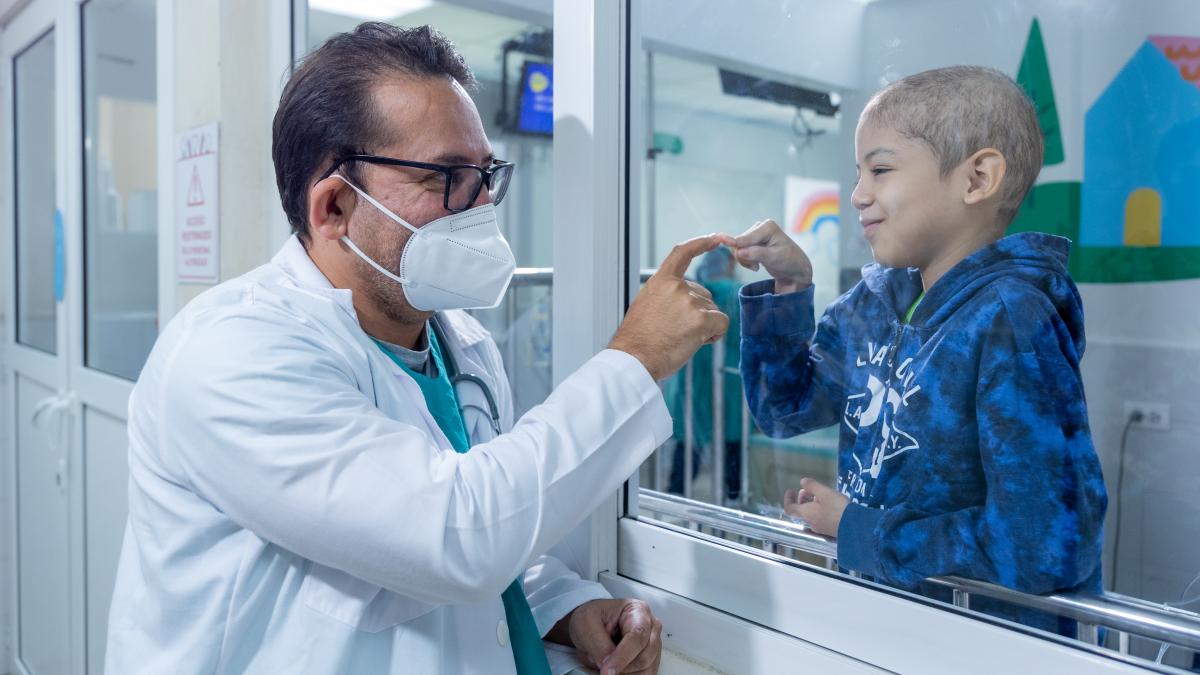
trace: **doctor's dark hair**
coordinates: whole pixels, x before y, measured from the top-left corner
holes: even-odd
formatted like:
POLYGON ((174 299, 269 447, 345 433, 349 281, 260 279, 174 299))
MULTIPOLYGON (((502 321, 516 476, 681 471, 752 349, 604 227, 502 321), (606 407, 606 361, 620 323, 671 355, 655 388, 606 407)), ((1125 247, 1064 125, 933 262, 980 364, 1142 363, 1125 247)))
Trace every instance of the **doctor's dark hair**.
POLYGON ((943 178, 975 152, 988 147, 998 150, 1006 159, 1007 171, 1000 187, 999 217, 1005 227, 1014 219, 1022 202, 1034 183, 1043 165, 1044 142, 1035 107, 1026 92, 1007 75, 995 69, 976 66, 952 66, 921 72, 896 81, 874 95, 862 113, 860 124, 873 124, 894 130, 908 138, 924 142, 938 159, 943 178))
MULTIPOLYGON (((381 22, 366 22, 349 32, 336 34, 300 62, 286 84, 273 123, 272 155, 280 198, 293 232, 307 245, 310 235, 307 217, 309 188, 337 157, 353 154, 366 154, 390 140, 392 130, 376 109, 372 93, 377 84, 398 76, 423 78, 450 77, 469 90, 475 86, 474 76, 451 41, 429 25, 406 29, 381 22)), ((362 184, 355 164, 347 162, 342 169, 352 181, 362 184)))

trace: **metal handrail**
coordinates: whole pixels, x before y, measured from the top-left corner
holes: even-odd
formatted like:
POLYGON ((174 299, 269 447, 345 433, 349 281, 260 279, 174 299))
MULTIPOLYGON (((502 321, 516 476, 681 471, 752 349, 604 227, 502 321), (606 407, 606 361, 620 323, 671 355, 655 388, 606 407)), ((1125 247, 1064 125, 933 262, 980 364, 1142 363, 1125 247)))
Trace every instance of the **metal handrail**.
POLYGON ((552 284, 553 280, 553 268, 519 267, 514 270, 514 275, 510 284, 511 287, 523 287, 548 286, 552 284))
MULTIPOLYGON (((953 590, 965 606, 968 595, 979 595, 1069 618, 1090 626, 1104 626, 1119 632, 1132 634, 1200 652, 1200 616, 1186 611, 1159 605, 1120 594, 1105 592, 1099 595, 1075 592, 1033 595, 990 583, 954 576, 930 578, 931 583, 953 590)), ((837 558, 836 542, 799 524, 715 505, 701 503, 674 495, 642 488, 638 497, 638 510, 681 519, 695 524, 812 554, 833 561, 837 558)))

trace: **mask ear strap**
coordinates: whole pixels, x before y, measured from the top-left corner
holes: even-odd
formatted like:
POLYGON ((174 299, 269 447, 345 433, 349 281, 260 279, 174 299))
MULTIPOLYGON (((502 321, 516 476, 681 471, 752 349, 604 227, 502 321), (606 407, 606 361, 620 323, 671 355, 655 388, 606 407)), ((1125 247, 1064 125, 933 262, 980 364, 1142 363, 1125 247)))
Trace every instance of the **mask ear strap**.
POLYGON ((404 286, 410 285, 409 282, 386 269, 364 253, 350 240, 348 236, 342 236, 341 241, 351 248, 359 257, 370 265, 379 272, 394 281, 404 286))
POLYGON ((409 230, 415 234, 419 232, 419 229, 413 226, 384 206, 341 174, 335 173, 330 176, 335 177, 341 180, 349 186, 360 196, 388 217, 409 230))

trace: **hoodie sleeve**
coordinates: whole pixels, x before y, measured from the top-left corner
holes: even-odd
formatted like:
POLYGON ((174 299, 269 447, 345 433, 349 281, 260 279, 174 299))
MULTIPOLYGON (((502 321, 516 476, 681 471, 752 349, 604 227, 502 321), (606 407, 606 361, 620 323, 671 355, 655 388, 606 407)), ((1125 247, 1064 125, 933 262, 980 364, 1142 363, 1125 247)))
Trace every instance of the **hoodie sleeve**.
POLYGON ((1103 523, 1107 499, 1098 459, 1091 440, 1077 353, 1058 314, 1024 306, 1019 324, 1003 308, 989 330, 976 389, 978 448, 987 491, 980 504, 952 512, 932 514, 920 508, 920 500, 910 500, 884 511, 849 505, 839 526, 839 556, 841 565, 908 588, 929 576, 957 575, 995 583, 1024 592, 1042 593, 1073 588, 1099 578, 1103 523))
POLYGON ((814 288, 776 296, 773 292, 774 280, 766 280, 746 285, 741 292, 741 375, 750 410, 756 424, 770 437, 785 438, 837 423, 839 406, 844 399, 839 372, 843 348, 834 317, 836 304, 825 313, 819 325, 814 326, 814 288))

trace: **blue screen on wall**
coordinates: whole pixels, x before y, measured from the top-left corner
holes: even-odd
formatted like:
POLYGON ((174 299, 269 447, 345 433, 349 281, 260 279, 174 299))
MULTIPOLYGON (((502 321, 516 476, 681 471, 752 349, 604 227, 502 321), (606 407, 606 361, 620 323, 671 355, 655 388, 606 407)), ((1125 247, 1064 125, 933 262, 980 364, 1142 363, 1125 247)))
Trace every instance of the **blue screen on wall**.
POLYGON ((525 133, 552 135, 553 131, 553 68, 552 64, 542 62, 526 61, 522 68, 521 87, 518 103, 517 131, 525 133))

